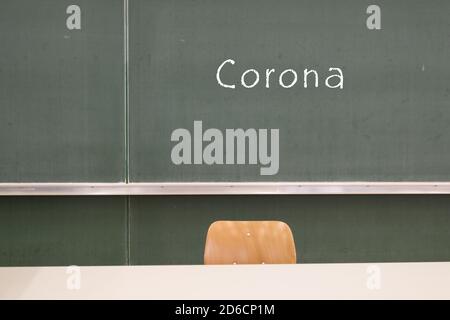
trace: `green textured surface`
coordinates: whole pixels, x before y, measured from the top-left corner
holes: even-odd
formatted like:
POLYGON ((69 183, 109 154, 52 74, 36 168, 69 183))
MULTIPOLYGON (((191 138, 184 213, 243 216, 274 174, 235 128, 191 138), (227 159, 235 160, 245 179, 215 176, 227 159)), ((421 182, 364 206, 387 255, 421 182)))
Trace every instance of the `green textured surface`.
POLYGON ((376 1, 381 8, 382 31, 369 31, 366 27, 366 9, 374 1, 362 0, 296 0, 276 1, 268 0, 228 1, 130 0, 130 113, 131 181, 254 181, 264 180, 293 181, 383 181, 450 180, 450 110, 449 106, 450 6, 449 0, 426 1, 416 0, 376 1), (280 128, 280 172, 274 176, 260 176, 258 165, 173 165, 170 158, 171 149, 174 144, 170 139, 172 131, 178 128, 192 129, 194 120, 202 120, 204 128, 280 128), (226 80, 239 79, 244 69, 255 68, 265 75, 265 68, 275 68, 278 72, 293 67, 301 76, 305 67, 318 69, 321 84, 319 88, 304 89, 299 83, 292 89, 258 87, 251 89, 239 88, 231 90, 220 87, 215 80, 217 66, 230 57, 237 62, 223 73, 226 80), (327 89, 323 82, 329 67, 344 68, 344 90, 327 89))
POLYGON ((204 246, 207 229, 213 221, 226 219, 235 220, 282 220, 290 225, 296 242, 298 263, 398 262, 450 261, 450 196, 205 196, 162 196, 160 197, 132 197, 131 202, 131 248, 130 255, 132 264, 202 264, 204 246))
POLYGON ((0 6, 0 182, 116 182, 124 180, 125 165, 124 120, 123 4, 123 0, 41 0, 37 1, 23 0, 1 0, 0 6), (66 26, 66 9, 71 3, 81 6, 81 30, 68 30, 66 26))
POLYGON ((0 197, 0 266, 41 266, 58 265, 62 266, 75 265, 126 265, 127 244, 126 197, 0 197))

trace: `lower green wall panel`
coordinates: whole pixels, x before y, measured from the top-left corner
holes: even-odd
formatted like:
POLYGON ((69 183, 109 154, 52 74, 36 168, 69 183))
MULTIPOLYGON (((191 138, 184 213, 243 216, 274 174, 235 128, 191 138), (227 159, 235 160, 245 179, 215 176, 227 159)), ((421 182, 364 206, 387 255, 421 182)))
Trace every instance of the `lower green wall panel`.
POLYGON ((222 219, 243 220, 283 220, 289 224, 293 232, 297 248, 297 258, 299 263, 396 262, 425 261, 450 261, 450 196, 162 196, 158 197, 135 197, 131 199, 131 264, 202 264, 205 239, 208 227, 213 221, 222 219))
POLYGON ((297 247, 298 263, 404 262, 450 261, 450 196, 444 195, 338 196, 268 196, 145 196, 123 197, 90 196, 78 197, 0 197, 0 266, 87 265, 124 265, 128 264, 147 265, 202 264, 204 246, 207 229, 213 221, 225 219, 240 220, 282 220, 289 224, 293 232, 297 247))
POLYGON ((126 197, 0 197, 0 266, 45 266, 58 265, 62 266, 73 265, 117 265, 126 264, 127 250, 127 236, 126 197))

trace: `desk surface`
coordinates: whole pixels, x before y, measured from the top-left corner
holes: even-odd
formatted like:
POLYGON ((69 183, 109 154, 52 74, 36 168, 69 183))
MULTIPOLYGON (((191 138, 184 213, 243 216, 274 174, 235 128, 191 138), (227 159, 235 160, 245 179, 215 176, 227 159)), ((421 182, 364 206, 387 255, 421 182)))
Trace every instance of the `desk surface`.
POLYGON ((450 299, 450 263, 379 263, 375 264, 308 264, 286 265, 196 266, 135 266, 105 267, 84 267, 72 269, 65 267, 24 267, 0 268, 0 299, 450 299))

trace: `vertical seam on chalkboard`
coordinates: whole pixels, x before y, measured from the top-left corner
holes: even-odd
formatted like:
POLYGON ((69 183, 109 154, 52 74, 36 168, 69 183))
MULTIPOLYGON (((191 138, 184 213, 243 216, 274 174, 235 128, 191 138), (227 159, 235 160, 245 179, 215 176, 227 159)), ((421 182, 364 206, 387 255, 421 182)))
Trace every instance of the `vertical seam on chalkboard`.
MULTIPOLYGON (((124 0, 124 69, 124 95, 125 129, 125 181, 128 185, 129 181, 129 161, 130 157, 129 136, 129 10, 128 12, 129 6, 128 0, 124 0)), ((126 258, 126 265, 130 265, 131 261, 131 223, 130 200, 129 194, 126 198, 126 258)))
POLYGON ((126 238, 127 246, 126 251, 127 249, 126 256, 126 265, 130 265, 131 263, 131 212, 130 203, 131 201, 130 196, 126 196, 126 213, 127 211, 126 219, 127 217, 126 226, 126 232, 127 237, 126 238))
POLYGON ((129 0, 124 0, 124 90, 125 124, 125 182, 129 184, 129 170, 130 150, 129 141, 130 143, 129 134, 129 0))

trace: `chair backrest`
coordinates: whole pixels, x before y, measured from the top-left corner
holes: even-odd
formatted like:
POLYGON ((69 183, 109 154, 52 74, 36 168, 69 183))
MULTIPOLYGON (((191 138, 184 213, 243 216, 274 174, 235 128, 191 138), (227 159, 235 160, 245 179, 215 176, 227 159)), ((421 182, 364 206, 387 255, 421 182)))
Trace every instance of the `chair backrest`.
POLYGON ((296 252, 294 240, 291 230, 286 223, 279 221, 215 221, 209 228, 207 235, 204 256, 204 264, 296 264, 296 252))

